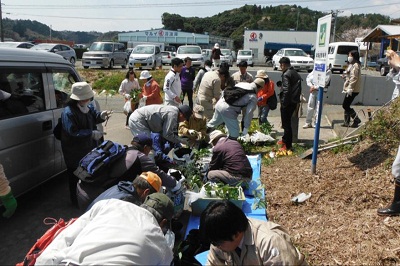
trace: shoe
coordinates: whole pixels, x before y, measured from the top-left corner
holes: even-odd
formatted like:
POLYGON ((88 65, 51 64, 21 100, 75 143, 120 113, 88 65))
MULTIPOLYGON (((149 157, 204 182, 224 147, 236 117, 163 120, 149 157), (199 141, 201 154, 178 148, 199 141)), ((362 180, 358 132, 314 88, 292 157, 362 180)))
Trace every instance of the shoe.
POLYGON ((279 140, 277 143, 277 145, 284 145, 286 144, 282 141, 284 140, 279 140))
POLYGON ((281 151, 287 151, 288 150, 285 144, 283 144, 283 146, 278 150, 281 151))
POLYGON ((303 125, 303 129, 312 128, 313 128, 313 125, 309 123, 305 123, 307 124, 303 125))

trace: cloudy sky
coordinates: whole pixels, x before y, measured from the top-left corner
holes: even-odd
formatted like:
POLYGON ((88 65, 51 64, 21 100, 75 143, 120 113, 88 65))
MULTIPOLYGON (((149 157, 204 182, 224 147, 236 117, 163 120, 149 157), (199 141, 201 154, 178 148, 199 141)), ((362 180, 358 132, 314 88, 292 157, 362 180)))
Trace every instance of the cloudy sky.
MULTIPOLYGON (((217 1, 209 0, 181 0, 174 2, 166 0, 121 0, 117 1, 103 0, 72 0, 59 2, 44 0, 2 0, 2 18, 35 20, 50 26, 53 30, 88 31, 97 31, 101 32, 114 31, 127 31, 144 30, 162 27, 161 16, 164 12, 178 14, 184 17, 209 17, 224 11, 240 7, 246 4, 250 5, 273 6, 285 4, 293 5, 294 1, 277 1, 221 0, 217 1)), ((296 4, 304 8, 326 12, 333 10, 339 10, 341 15, 357 14, 362 13, 376 13, 390 16, 392 18, 400 18, 400 0, 356 0, 348 1, 324 0, 312 1, 296 0, 296 4)))

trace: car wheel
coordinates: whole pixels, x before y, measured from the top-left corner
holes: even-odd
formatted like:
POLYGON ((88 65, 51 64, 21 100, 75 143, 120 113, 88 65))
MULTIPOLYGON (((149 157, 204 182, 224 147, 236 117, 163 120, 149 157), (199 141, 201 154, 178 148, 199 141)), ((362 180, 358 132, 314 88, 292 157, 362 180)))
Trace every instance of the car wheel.
POLYGON ((88 69, 90 67, 88 66, 84 66, 84 69, 88 69))
POLYGON ((154 61, 153 64, 152 70, 156 70, 156 61, 154 61))
POLYGON ((70 59, 70 63, 75 66, 75 63, 76 61, 74 57, 71 57, 70 59))
POLYGON ((109 64, 109 69, 113 69, 114 65, 114 61, 112 59, 109 64))
POLYGON ((124 60, 124 61, 123 65, 120 66, 124 69, 125 69, 127 64, 127 60, 124 60))
POLYGON ((380 68, 380 74, 381 76, 385 76, 387 74, 385 70, 385 66, 382 65, 380 68))
POLYGON ((275 64, 274 62, 273 64, 273 70, 277 70, 278 68, 275 64))

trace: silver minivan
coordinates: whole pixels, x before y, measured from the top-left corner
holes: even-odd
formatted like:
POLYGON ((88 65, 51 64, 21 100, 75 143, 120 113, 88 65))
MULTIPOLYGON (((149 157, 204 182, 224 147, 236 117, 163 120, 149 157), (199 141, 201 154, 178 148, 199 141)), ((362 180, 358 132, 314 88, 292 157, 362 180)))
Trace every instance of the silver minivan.
POLYGON ((128 61, 128 55, 125 48, 125 45, 121 43, 109 42, 93 42, 86 53, 85 51, 82 56, 82 66, 86 69, 90 67, 96 67, 107 68, 111 69, 115 66, 119 65, 123 68, 126 68, 128 61))
POLYGON ((81 81, 80 77, 73 66, 61 56, 53 53, 45 53, 28 49, 6 48, 0 48, 0 97, 0 143, 0 161, 3 165, 5 173, 16 196, 20 195, 66 170, 60 141, 56 140, 53 134, 53 130, 69 98, 71 86, 74 82, 81 81))

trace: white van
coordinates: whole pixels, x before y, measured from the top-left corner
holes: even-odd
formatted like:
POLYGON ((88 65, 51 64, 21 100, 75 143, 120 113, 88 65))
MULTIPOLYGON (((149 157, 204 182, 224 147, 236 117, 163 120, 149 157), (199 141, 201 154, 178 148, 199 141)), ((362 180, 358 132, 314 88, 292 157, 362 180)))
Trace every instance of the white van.
POLYGON ((9 181, 15 196, 20 195, 66 170, 60 141, 56 140, 53 134, 53 130, 56 125, 66 103, 69 99, 72 82, 82 81, 73 66, 60 55, 52 53, 45 53, 29 49, 7 48, 0 48, 0 126, 1 130, 0 137, 0 163, 3 164, 5 173, 9 181))
POLYGON ((359 45, 355 42, 334 42, 329 44, 328 53, 328 66, 330 66, 332 72, 337 71, 341 73, 345 72, 344 71, 347 67, 347 62, 348 55, 350 51, 355 50, 360 51, 359 45))
POLYGON ((129 57, 129 68, 131 69, 136 68, 141 69, 145 68, 146 69, 150 69, 154 70, 157 68, 161 68, 162 66, 162 55, 161 51, 160 46, 151 44, 142 44, 134 47, 129 57))
POLYGON ((247 61, 247 64, 252 67, 254 66, 254 64, 253 59, 254 55, 252 50, 239 50, 237 54, 237 58, 236 63, 238 64, 242 61, 247 61))

